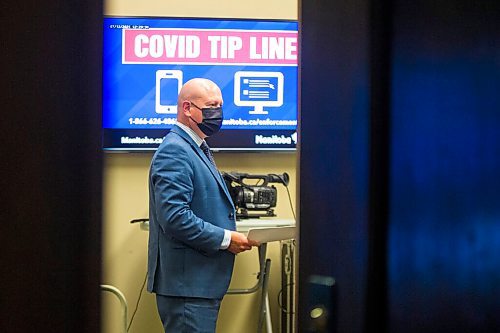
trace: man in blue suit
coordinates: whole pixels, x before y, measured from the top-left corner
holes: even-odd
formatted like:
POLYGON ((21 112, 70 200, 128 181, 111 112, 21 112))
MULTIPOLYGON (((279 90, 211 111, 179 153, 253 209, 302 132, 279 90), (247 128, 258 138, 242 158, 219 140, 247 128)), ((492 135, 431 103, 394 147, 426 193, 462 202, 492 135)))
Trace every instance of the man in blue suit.
POLYGON ((148 291, 155 293, 160 317, 166 333, 184 333, 206 332, 214 333, 221 301, 228 288, 233 268, 235 254, 250 249, 258 244, 247 239, 245 235, 236 231, 235 216, 235 208, 225 183, 217 169, 204 139, 218 131, 222 123, 222 95, 218 85, 207 79, 196 78, 189 81, 183 86, 179 94, 177 110, 177 123, 165 138, 154 155, 151 163, 149 179, 150 209, 150 225, 148 251, 148 291))

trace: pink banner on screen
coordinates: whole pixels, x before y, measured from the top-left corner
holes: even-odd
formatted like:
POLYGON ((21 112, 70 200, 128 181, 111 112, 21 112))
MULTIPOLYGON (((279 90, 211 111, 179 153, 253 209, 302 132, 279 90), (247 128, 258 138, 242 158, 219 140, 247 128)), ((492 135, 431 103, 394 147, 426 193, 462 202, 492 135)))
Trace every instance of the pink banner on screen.
POLYGON ((227 64, 262 65, 297 66, 297 31, 263 31, 229 30, 181 29, 123 29, 123 64, 147 63, 178 64, 227 64))

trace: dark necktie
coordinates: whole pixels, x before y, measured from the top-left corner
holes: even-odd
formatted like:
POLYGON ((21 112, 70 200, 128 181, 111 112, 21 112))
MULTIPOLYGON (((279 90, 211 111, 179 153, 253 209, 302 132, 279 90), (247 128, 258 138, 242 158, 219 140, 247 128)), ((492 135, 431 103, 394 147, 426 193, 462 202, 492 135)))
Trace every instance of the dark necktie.
POLYGON ((216 166, 215 162, 213 158, 213 156, 208 145, 207 145, 205 141, 203 141, 200 147, 210 161, 214 166, 216 166))

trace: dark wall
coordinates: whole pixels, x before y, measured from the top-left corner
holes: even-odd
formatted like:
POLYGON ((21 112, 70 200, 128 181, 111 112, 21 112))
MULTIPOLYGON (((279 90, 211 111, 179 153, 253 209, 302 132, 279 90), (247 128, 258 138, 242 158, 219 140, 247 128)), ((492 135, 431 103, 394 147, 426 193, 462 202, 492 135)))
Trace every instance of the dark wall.
POLYGON ((390 207, 389 252, 389 295, 391 332, 500 332, 500 289, 498 285, 500 278, 500 149, 500 4, 496 1, 394 1, 394 27, 391 100, 392 106, 390 207))
POLYGON ((318 331, 310 328, 309 311, 318 299, 332 299, 331 326, 324 332, 496 332, 500 330, 500 290, 496 285, 500 279, 500 266, 496 258, 500 248, 500 104, 498 89, 500 77, 500 9, 498 1, 431 0, 417 1, 378 1, 360 0, 334 2, 326 1, 300 1, 301 57, 299 180, 300 208, 299 332, 318 331), (310 275, 332 276, 336 282, 332 289, 315 294, 317 290, 310 282, 310 275))
POLYGON ((0 235, 1 255, 0 332, 100 332, 100 260, 101 190, 100 118, 101 1, 70 2, 59 0, 47 2, 23 2, 7 0, 0 5, 2 27, 0 61, 1 71, 1 145, 1 228, 0 235))
POLYGON ((369 62, 368 25, 369 10, 367 2, 355 0, 338 2, 324 1, 302 1, 300 11, 300 106, 299 190, 300 196, 299 211, 300 233, 299 308, 299 332, 307 332, 309 308, 315 305, 310 294, 316 293, 335 300, 333 317, 343 332, 361 332, 365 315, 364 302, 367 280, 368 212, 369 112, 369 62), (328 290, 320 286, 306 283, 312 274, 333 277, 336 284, 328 290))

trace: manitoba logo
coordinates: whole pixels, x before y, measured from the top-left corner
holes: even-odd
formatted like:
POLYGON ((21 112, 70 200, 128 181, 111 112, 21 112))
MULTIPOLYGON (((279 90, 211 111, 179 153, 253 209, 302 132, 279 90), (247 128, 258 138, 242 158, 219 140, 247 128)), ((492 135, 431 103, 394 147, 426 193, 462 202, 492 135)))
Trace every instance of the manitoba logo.
POLYGON ((256 135, 255 138, 255 144, 269 145, 273 144, 277 144, 288 145, 292 144, 292 138, 282 135, 274 135, 270 136, 256 135))

